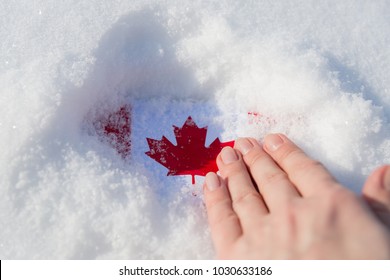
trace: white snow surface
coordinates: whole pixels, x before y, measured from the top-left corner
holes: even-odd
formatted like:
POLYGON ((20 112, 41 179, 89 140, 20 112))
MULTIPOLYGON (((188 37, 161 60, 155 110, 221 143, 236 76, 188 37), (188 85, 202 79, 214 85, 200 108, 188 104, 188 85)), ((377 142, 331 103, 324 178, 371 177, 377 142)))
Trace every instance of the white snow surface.
POLYGON ((382 164, 390 163, 390 0, 301 1, 192 1, 64 0, 1 0, 0 8, 0 259, 210 259, 214 256, 202 194, 203 177, 196 177, 196 185, 192 186, 190 176, 165 176, 168 170, 145 155, 148 150, 146 138, 160 139, 164 135, 175 144, 172 125, 182 126, 189 114, 200 127, 208 126, 207 145, 218 136, 223 142, 245 136, 252 136, 260 141, 268 132, 283 132, 299 144, 308 154, 323 162, 343 184, 358 193, 369 173, 382 164), (132 155, 125 161, 108 145, 102 142, 90 131, 94 116, 117 110, 122 104, 132 104, 132 155))

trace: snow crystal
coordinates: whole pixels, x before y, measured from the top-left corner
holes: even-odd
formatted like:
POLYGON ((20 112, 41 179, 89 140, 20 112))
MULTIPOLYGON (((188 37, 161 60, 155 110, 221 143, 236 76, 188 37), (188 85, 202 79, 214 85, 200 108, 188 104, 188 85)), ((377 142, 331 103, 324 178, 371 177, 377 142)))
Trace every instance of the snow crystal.
POLYGON ((148 149, 146 138, 160 139, 164 135, 174 143, 172 124, 181 127, 190 114, 200 128, 208 125, 207 146, 217 137, 226 142, 241 136, 252 136, 261 141, 268 132, 284 132, 312 156, 324 163, 341 182, 358 193, 366 177, 375 168, 390 161, 390 96, 389 92, 390 52, 390 7, 387 1, 301 1, 299 5, 285 1, 147 1, 46 1, 0 2, 0 129, 0 259, 163 259, 214 258, 201 192, 202 180, 193 187, 189 177, 166 177, 167 170, 146 156, 148 149), (122 105, 132 105, 132 152, 130 160, 125 160, 109 145, 100 140, 93 131, 96 117, 117 111, 122 105))

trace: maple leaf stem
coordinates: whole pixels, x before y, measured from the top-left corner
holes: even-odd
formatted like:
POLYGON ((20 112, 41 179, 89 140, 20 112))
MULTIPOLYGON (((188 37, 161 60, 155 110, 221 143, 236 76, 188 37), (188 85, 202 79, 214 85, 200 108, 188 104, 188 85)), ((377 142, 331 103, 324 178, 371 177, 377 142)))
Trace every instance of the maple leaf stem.
POLYGON ((192 185, 196 184, 195 183, 195 176, 196 175, 192 174, 192 185))

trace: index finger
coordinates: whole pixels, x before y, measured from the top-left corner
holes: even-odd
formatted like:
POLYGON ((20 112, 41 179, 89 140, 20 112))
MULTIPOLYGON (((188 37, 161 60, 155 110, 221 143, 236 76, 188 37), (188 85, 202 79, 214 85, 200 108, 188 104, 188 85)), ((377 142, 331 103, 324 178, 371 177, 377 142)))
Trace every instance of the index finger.
POLYGON ((303 197, 315 195, 321 192, 342 187, 336 180, 320 162, 309 157, 296 145, 283 134, 270 134, 265 137, 264 142, 264 149, 287 174, 290 180, 291 180, 303 197))

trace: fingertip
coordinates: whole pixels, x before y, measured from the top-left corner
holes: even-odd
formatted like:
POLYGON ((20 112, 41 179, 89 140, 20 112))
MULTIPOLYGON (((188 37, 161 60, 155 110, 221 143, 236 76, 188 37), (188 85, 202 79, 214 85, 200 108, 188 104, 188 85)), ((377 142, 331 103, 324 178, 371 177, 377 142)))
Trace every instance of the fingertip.
POLYGON ((219 157, 225 165, 227 165, 234 162, 239 160, 239 157, 237 153, 233 147, 227 146, 228 147, 224 147, 220 153, 219 157))
POLYGON ((240 151, 243 156, 244 156, 251 151, 254 146, 250 138, 240 138, 235 141, 235 143, 234 148, 240 151))
POLYGON ((390 165, 384 165, 377 168, 369 175, 363 188, 363 194, 371 196, 371 195, 375 195, 376 192, 386 191, 390 192, 390 165))
POLYGON ((206 174, 205 179, 205 186, 209 192, 210 190, 211 192, 216 190, 222 186, 222 184, 221 180, 217 174, 213 172, 210 172, 206 174))
POLYGON ((366 200, 368 204, 374 212, 386 225, 390 227, 390 221, 389 217, 390 203, 390 165, 385 165, 376 169, 370 174, 365 183, 362 192, 362 197, 366 200))
POLYGON ((241 153, 237 150, 231 147, 224 147, 221 151, 217 157, 216 162, 218 168, 221 176, 224 178, 226 177, 226 171, 230 169, 232 167, 230 166, 235 166, 242 158, 242 157, 241 153))
POLYGON ((386 165, 385 168, 385 173, 383 179, 383 184, 386 190, 390 192, 390 165, 386 165))
POLYGON ((281 134, 277 133, 278 134, 269 134, 264 138, 264 142, 263 146, 266 151, 271 153, 276 151, 277 150, 286 142, 286 138, 281 134))

